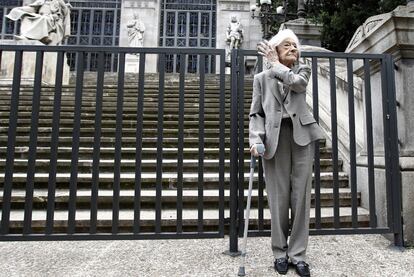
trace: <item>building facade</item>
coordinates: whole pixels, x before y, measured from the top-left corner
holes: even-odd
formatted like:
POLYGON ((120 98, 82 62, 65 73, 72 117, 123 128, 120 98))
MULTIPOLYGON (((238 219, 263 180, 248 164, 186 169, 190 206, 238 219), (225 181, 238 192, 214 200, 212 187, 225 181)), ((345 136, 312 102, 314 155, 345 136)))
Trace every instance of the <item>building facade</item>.
MULTIPOLYGON (((72 7, 71 16, 71 36, 64 42, 69 45, 90 46, 117 46, 126 47, 130 45, 128 39, 128 23, 137 16, 145 28, 143 35, 143 47, 164 47, 227 48, 226 31, 232 17, 236 16, 240 22, 244 31, 244 39, 241 48, 248 49, 254 49, 262 37, 260 24, 259 20, 250 18, 250 6, 255 4, 255 0, 70 0, 72 7)), ((3 0, 0 4, 0 11, 1 15, 0 28, 1 32, 0 37, 4 42, 13 38, 13 34, 17 34, 19 29, 19 22, 10 21, 4 16, 14 7, 29 4, 35 0, 3 0)), ((117 71, 118 56, 109 53, 105 59, 105 71, 117 71)), ((177 72, 179 64, 175 55, 167 55, 166 72, 177 72)), ((97 55, 89 52, 86 58, 86 71, 94 71, 97 66, 97 55)), ((189 56, 187 60, 186 71, 190 73, 196 71, 199 62, 197 56, 189 56)), ((146 61, 147 72, 157 72, 157 57, 150 56, 146 61)), ((215 69, 215 57, 209 57, 206 61, 207 71, 213 73, 215 69)), ((68 62, 72 70, 75 68, 75 56, 68 52, 68 62)))

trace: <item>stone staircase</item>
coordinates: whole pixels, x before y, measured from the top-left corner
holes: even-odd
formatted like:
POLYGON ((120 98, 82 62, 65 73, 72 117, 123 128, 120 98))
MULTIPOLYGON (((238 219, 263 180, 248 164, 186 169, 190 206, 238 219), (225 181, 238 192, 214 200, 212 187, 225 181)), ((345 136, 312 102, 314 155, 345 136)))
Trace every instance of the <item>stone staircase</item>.
MULTIPOLYGON (((219 89, 216 77, 212 76, 206 80, 205 91, 205 113, 204 117, 205 133, 203 196, 203 230, 218 230, 219 182, 218 166, 219 149, 219 89)), ((183 169, 183 231, 197 230, 198 184, 199 81, 195 78, 185 83, 185 93, 183 169)), ((162 181, 162 231, 176 231, 177 215, 176 207, 177 203, 178 89, 178 83, 172 78, 165 83, 164 106, 162 181)), ((158 81, 152 77, 145 82, 142 154, 142 180, 140 224, 141 232, 154 231, 155 220, 156 178, 157 155, 156 151, 158 110, 158 81)), ((111 230, 113 197, 116 114, 116 102, 117 90, 115 77, 110 76, 105 80, 103 104, 101 146, 100 153, 98 207, 98 232, 107 232, 111 230)), ((95 108, 96 86, 93 75, 86 77, 83 90, 76 207, 76 232, 89 232, 93 153, 93 146, 95 127, 95 108)), ((126 78, 124 93, 124 106, 122 128, 121 177, 119 232, 132 232, 134 201, 136 124, 137 104, 137 82, 132 78, 126 78)), ((54 87, 42 86, 41 99, 32 222, 33 232, 39 233, 44 232, 46 219, 48 178, 50 162, 50 149, 54 92, 54 87)), ((63 87, 59 137, 54 226, 54 232, 66 232, 67 227, 74 105, 74 85, 63 87)), ((10 232, 22 233, 23 224, 27 165, 28 161, 32 96, 32 87, 22 85, 19 106, 17 134, 13 180, 10 232)), ((323 227, 333 227, 333 203, 331 150, 321 140, 321 210, 323 227)), ((11 86, 0 86, 0 203, 2 207, 7 137, 9 119, 11 86)), ((348 187, 348 175, 344 172, 339 172, 341 226, 351 226, 351 193, 348 187)), ((226 90, 225 181, 225 218, 229 218, 229 126, 230 92, 228 86, 226 90)), ((245 79, 246 98, 245 131, 248 130, 248 113, 253 80, 245 79)), ((258 194, 256 182, 252 202, 252 227, 257 226, 257 213, 258 194)), ((245 189, 248 185, 249 159, 247 136, 246 132, 245 151, 245 189)), ((359 207, 358 218, 360 226, 368 225, 368 212, 359 207)), ((312 190, 311 228, 314 226, 314 190, 312 190)), ((264 213, 265 227, 269 227, 270 216, 267 208, 264 213)))

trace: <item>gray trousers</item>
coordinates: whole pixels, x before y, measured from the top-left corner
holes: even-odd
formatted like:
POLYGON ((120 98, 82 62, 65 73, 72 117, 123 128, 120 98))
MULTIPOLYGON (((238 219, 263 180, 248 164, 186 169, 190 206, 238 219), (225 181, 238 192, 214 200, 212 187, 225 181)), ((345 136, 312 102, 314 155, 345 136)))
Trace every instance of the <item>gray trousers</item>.
POLYGON ((313 153, 313 143, 306 146, 300 146, 295 143, 293 137, 293 128, 290 120, 282 120, 278 146, 275 156, 269 160, 263 159, 263 163, 268 201, 271 214, 271 239, 274 258, 279 258, 288 256, 293 264, 305 260, 309 234, 309 220, 311 193, 313 153), (289 207, 291 210, 291 226, 289 223, 289 207), (289 226, 291 229, 290 239, 288 244, 289 226))

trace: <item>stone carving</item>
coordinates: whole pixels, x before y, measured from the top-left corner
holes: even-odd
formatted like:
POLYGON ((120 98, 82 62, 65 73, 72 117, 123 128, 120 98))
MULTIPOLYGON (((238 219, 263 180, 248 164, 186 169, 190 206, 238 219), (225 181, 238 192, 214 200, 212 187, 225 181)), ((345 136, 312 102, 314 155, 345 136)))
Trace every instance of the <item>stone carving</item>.
POLYGON ((128 31, 128 38, 129 46, 132 47, 143 47, 144 38, 145 26, 143 22, 139 19, 139 15, 136 13, 134 13, 133 18, 134 19, 127 23, 126 27, 128 31))
POLYGON ((68 0, 37 0, 26 6, 13 8, 6 17, 14 21, 21 20, 20 35, 16 36, 16 39, 27 40, 37 40, 46 45, 60 45, 64 39, 70 35, 70 11, 72 7, 68 2, 68 0))
POLYGON ((381 25, 385 18, 381 15, 377 15, 369 18, 356 30, 349 44, 348 45, 347 49, 355 45, 359 42, 376 27, 381 25))
POLYGON ((349 43, 345 52, 349 52, 358 44, 365 38, 386 22, 388 22, 391 18, 396 17, 412 17, 414 13, 414 4, 409 4, 406 6, 398 6, 392 11, 388 13, 381 14, 372 16, 367 19, 357 30, 349 43))
POLYGON ((232 49, 239 49, 243 41, 244 35, 244 31, 242 26, 240 22, 236 16, 232 16, 229 24, 226 31, 226 42, 228 45, 228 58, 231 53, 232 49))

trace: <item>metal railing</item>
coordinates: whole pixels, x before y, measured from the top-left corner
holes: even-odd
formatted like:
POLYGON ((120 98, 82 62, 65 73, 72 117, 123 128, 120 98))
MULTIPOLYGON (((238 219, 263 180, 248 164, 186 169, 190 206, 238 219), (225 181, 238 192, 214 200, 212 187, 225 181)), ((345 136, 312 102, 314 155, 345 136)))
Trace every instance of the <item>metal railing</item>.
MULTIPOLYGON (((8 102, 8 121, 0 126, 7 131, 7 140, 1 150, 5 157, 4 176, 1 180, 2 190, 1 240, 116 239, 196 238, 223 237, 228 226, 230 238, 230 252, 237 252, 237 240, 243 229, 244 186, 245 182, 244 163, 247 155, 245 133, 246 115, 249 92, 245 87, 244 59, 249 56, 257 57, 256 51, 234 50, 231 55, 230 89, 226 91, 225 64, 225 51, 220 49, 157 48, 57 47, 1 45, 0 50, 0 64, 6 52, 14 52, 14 73, 9 95, 8 102), (197 160, 196 174, 190 176, 196 185, 196 230, 186 227, 184 192, 184 163, 186 152, 185 144, 190 131, 185 128, 188 116, 198 121, 194 139, 196 146, 192 154, 197 160), (189 96, 185 67, 181 66, 178 75, 178 107, 169 108, 165 67, 168 54, 178 55, 181 64, 186 64, 187 55, 199 55, 200 59, 196 97, 189 96), (210 218, 205 218, 206 160, 208 151, 205 144, 214 142, 218 173, 214 175, 218 204, 215 208, 217 226, 211 231, 205 226, 210 218), (207 96, 205 56, 215 56, 219 63, 215 86, 219 93, 215 96, 219 126, 215 126, 217 137, 207 137, 207 96), (175 185, 174 207, 176 224, 172 230, 163 224, 165 185, 172 180, 175 185), (104 178, 111 191, 109 229, 101 230, 99 193, 104 178), (46 190, 45 225, 40 233, 33 229, 34 207, 39 204, 36 191, 43 181, 46 190), (42 66, 46 52, 57 53, 55 85, 42 85, 42 66), (62 85, 65 52, 77 54, 76 84, 67 86, 62 85), (104 71, 105 53, 119 55, 119 67, 111 93, 104 84, 108 77, 104 71), (56 229, 57 188, 67 185, 67 215, 63 227, 56 229), (87 52, 98 52, 98 64, 95 81, 88 85, 84 72, 84 57, 87 52), (33 85, 22 85, 21 73, 25 63, 24 55, 27 51, 35 54, 35 68, 33 85), (25 203, 21 230, 12 224, 10 218, 15 215, 13 197, 19 197, 14 191, 24 188, 24 198, 18 201, 25 203), (152 84, 157 93, 149 95, 151 89, 145 74, 148 57, 157 56, 158 68, 157 79, 152 84), (123 204, 122 185, 132 183, 132 216, 127 219, 122 217, 123 204), (171 142, 176 152, 176 171, 165 177, 164 164, 171 142), (78 219, 79 187, 89 192, 86 199, 89 216, 83 221, 78 219), (27 109, 20 105, 30 96, 30 129, 23 139, 20 120, 27 109), (139 73, 125 74, 126 55, 130 53, 138 53, 139 73), (164 113, 168 108, 178 125, 176 137, 166 137, 167 118, 164 113), (152 169, 153 185, 146 183, 144 157, 150 153, 155 165, 152 169), (108 155, 105 145, 109 145, 112 165, 110 177, 101 172, 103 155, 108 155), (59 172, 59 157, 70 150, 69 171, 66 175, 59 172), (41 123, 46 115, 51 115, 50 132, 47 146, 40 134, 45 128, 41 123), (27 164, 23 176, 16 174, 17 155, 27 155, 27 164), (70 144, 63 147, 63 125, 68 119, 70 113, 70 144), (91 163, 91 170, 85 176, 81 169, 84 163, 81 156, 87 147, 90 155, 87 162, 91 163), (45 177, 39 175, 37 162, 40 155, 49 162, 45 177), (133 172, 124 174, 124 159, 132 150, 133 172), (112 120, 113 139, 105 140, 104 134, 110 132, 102 125, 105 118, 112 120), (132 147, 124 147, 128 141, 124 134, 128 132, 126 125, 134 126, 132 147), (229 187, 229 222, 225 221, 225 185, 229 187), (143 218, 143 204, 152 206, 153 219, 143 218), (144 203, 144 186, 150 186, 154 196, 144 203), (85 108, 84 99, 92 99, 92 116, 85 108), (29 142, 26 152, 22 153, 19 148, 22 142, 29 142), (91 131, 83 127, 87 121, 94 123, 91 131), (91 132, 91 140, 84 140, 84 132, 91 132), (53 102, 50 109, 45 108, 46 99, 53 102), (155 138, 146 137, 144 133, 153 131, 155 138), (135 92, 132 97, 124 93, 132 88, 135 92), (188 110, 187 104, 193 100, 194 109, 188 110), (152 127, 146 123, 147 117, 152 118, 152 127), (149 220, 151 227, 141 225, 149 220), (53 95, 47 94, 47 88, 53 91, 53 95), (88 231, 82 228, 87 223, 88 231), (143 146, 152 143, 153 147, 143 146)), ((314 118, 330 131, 332 178, 329 182, 332 193, 332 209, 333 227, 327 228, 323 223, 321 190, 324 179, 321 168, 322 147, 315 147, 314 182, 315 219, 310 234, 349 234, 394 233, 396 245, 402 245, 401 202, 401 183, 398 162, 398 145, 394 73, 392 57, 388 55, 370 55, 335 53, 306 53, 301 54, 312 69, 312 89, 308 96, 312 101, 314 118), (375 199, 377 191, 374 158, 381 147, 384 161, 387 221, 383 224, 377 221, 375 199), (340 185, 342 181, 339 160, 348 154, 347 158, 350 178, 348 184, 351 191, 351 223, 347 225, 341 222, 340 185), (368 226, 359 226, 358 193, 358 153, 364 153, 367 184, 368 226), (344 116, 338 117, 338 109, 342 110, 345 103, 338 104, 338 78, 335 70, 338 59, 346 62, 346 81, 342 84, 347 92, 346 96, 348 139, 344 140, 340 122, 344 116), (380 90, 373 91, 370 78, 363 78, 362 92, 354 93, 354 62, 361 62, 361 76, 371 76, 371 71, 377 70, 381 80, 380 90), (363 124, 357 122, 355 98, 363 99, 363 124), (324 75, 329 87, 328 98, 319 90, 324 75), (366 135, 361 139, 357 126, 363 126, 366 135), (380 126, 384 135, 380 137, 372 129, 380 126), (382 124, 372 113, 381 110, 382 124), (376 107, 370 100, 381 103, 376 107), (323 103, 330 104, 321 109, 323 103), (382 140, 382 146, 375 143, 382 140)), ((258 219, 249 234, 254 236, 271 234, 264 214, 265 202, 263 171, 259 165, 258 184, 258 219)), ((262 70, 263 60, 258 57, 258 69, 262 70)))
POLYGON ((115 239, 182 238, 224 237, 224 188, 226 171, 225 164, 226 138, 225 51, 213 49, 127 48, 85 47, 73 47, 13 46, 1 45, 0 56, 4 59, 6 52, 14 52, 14 71, 9 102, 9 121, 2 128, 7 128, 7 143, 4 176, 1 180, 2 191, 1 230, 0 240, 115 239), (192 100, 185 78, 185 66, 181 67, 178 76, 178 106, 176 110, 177 137, 165 138, 165 111, 170 103, 165 102, 168 96, 165 72, 166 55, 175 53, 184 65, 188 55, 200 55, 199 75, 197 79, 197 98, 195 98, 191 116, 200 121, 195 131, 197 138, 196 148, 184 149, 184 142, 190 131, 185 129, 187 102, 192 100), (218 197, 218 204, 215 208, 215 218, 204 218, 204 184, 205 180, 204 163, 206 149, 204 120, 206 103, 205 56, 216 56, 219 62, 219 75, 214 87, 219 90, 215 97, 218 107, 217 114, 219 125, 214 127, 217 138, 213 139, 218 170, 214 190, 218 197), (103 150, 104 116, 108 118, 108 101, 113 101, 115 121, 112 149, 113 170, 109 180, 112 191, 110 230, 102 230, 100 224, 99 193, 105 176, 101 171, 103 150), (188 188, 183 187, 183 179, 192 177, 183 176, 185 151, 191 150, 198 161, 196 182, 197 214, 197 227, 195 231, 185 226, 183 194, 188 188), (28 95, 32 96, 30 132, 26 173, 19 177, 14 169, 17 143, 21 136, 21 125, 18 120, 23 108, 20 100, 28 95), (33 210, 39 196, 33 193, 46 181, 41 178, 36 165, 41 149, 46 150, 42 155, 49 163, 47 174, 47 201, 44 231, 35 231, 32 224, 34 220, 33 210), (142 217, 143 183, 148 174, 143 170, 143 155, 150 155, 155 162, 153 178, 154 184, 146 184, 155 195, 150 203, 154 218, 150 221, 153 226, 144 228, 141 224, 150 219, 142 217), (67 149, 61 145, 63 113, 68 111, 67 101, 72 101, 70 105, 71 118, 70 171, 65 177, 58 169, 59 155, 67 149), (127 176, 122 170, 122 155, 126 155, 124 144, 125 124, 135 126, 133 152, 135 156, 134 171, 127 176), (105 79, 104 63, 105 53, 112 53, 119 56, 119 70, 116 76, 116 98, 104 87, 105 79), (86 175, 81 172, 81 151, 85 151, 83 125, 90 117, 93 113, 93 141, 89 146, 91 171, 86 175), (39 146, 38 139, 41 129, 38 121, 46 116, 44 105, 47 99, 53 99, 52 117, 49 147, 39 146), (163 200, 166 185, 172 179, 176 187, 173 189, 176 226, 164 226, 164 221, 169 215, 164 215, 163 200), (57 230, 55 225, 60 219, 56 219, 56 189, 63 184, 67 189, 67 225, 57 230), (62 86, 64 56, 68 52, 77 54, 76 85, 67 87, 62 86), (42 85, 42 68, 45 52, 57 53, 55 86, 42 85), (133 217, 121 219, 121 194, 122 190, 121 183, 133 183, 133 217), (10 222, 14 214, 12 199, 19 188, 24 189, 24 217, 21 231, 10 222), (96 80, 91 86, 84 80, 84 58, 87 52, 99 53, 96 80), (29 52, 35 55, 36 66, 33 85, 22 85, 21 72, 26 61, 22 56, 29 52), (90 193, 88 200, 90 215, 86 220, 77 219, 80 185, 90 193), (157 56, 159 72, 157 80, 148 85, 145 77, 147 56, 157 56), (127 53, 139 53, 139 72, 128 75, 124 72, 127 53), (166 153, 176 151, 176 173, 163 172, 166 153), (153 112, 156 116, 155 138, 143 136, 149 127, 143 124, 153 112), (86 111, 85 99, 92 97, 95 108, 86 111), (156 110, 149 111, 151 106, 146 104, 151 97, 156 97, 156 110), (217 224, 214 231, 207 225, 209 220, 215 220, 217 224), (126 87, 136 93, 125 98, 126 87), (126 116, 132 108, 135 113, 135 119, 126 116), (52 90, 52 95, 43 95, 47 89, 52 90), (150 95, 151 86, 155 87, 155 94, 150 95), (149 142, 154 143, 153 147, 143 146, 149 142), (90 230, 80 228, 86 223, 90 230), (132 107, 127 103, 131 101, 137 106, 132 107), (132 226, 125 231, 124 224, 132 226))
MULTIPOLYGON (((394 245, 403 246, 403 240, 401 210, 401 186, 398 153, 397 122, 394 71, 394 63, 391 55, 385 54, 361 54, 304 52, 300 54, 312 69, 312 89, 308 93, 316 121, 320 123, 321 92, 318 85, 319 79, 322 75, 319 64, 322 60, 327 66, 326 78, 329 83, 329 105, 324 112, 329 111, 323 123, 330 135, 330 141, 332 145, 331 159, 332 163, 333 227, 325 227, 322 219, 321 194, 321 146, 316 142, 314 161, 314 202, 315 218, 310 231, 310 235, 394 233, 394 245), (338 91, 337 87, 336 63, 339 59, 345 62, 346 75, 343 79, 344 90, 347 94, 347 103, 341 103, 341 107, 348 106, 347 114, 341 116, 347 118, 348 128, 347 140, 342 142, 338 135, 338 110, 337 99, 338 91), (349 178, 348 185, 351 191, 351 223, 341 222, 340 183, 339 152, 347 154, 349 178), (364 118, 365 137, 360 139, 365 141, 364 149, 357 155, 356 129, 354 72, 359 65, 363 82, 362 95, 358 95, 364 106, 364 114, 358 114, 364 118), (386 211, 387 217, 386 222, 381 225, 377 222, 377 211, 376 196, 381 180, 376 179, 374 173, 376 169, 385 170, 386 211), (368 180, 367 194, 368 226, 359 224, 358 195, 358 178, 368 180), (378 75, 381 82, 379 91, 371 91, 371 74, 374 70, 379 71, 378 75), (367 162, 362 166, 367 168, 367 174, 361 173, 357 174, 357 156, 366 156, 367 162), (374 141, 383 140, 382 153, 377 154, 379 147, 374 147, 374 141), (383 163, 380 167, 374 164, 374 157, 383 157, 383 163), (373 126, 373 116, 382 115, 382 125, 376 120, 376 126, 373 126), (382 99, 376 102, 377 106, 373 107, 371 99, 382 99), (377 130, 374 135, 373 129, 379 127, 383 129, 382 133, 377 130), (338 144, 349 151, 341 151, 338 144)), ((236 81, 245 79, 244 64, 247 57, 257 57, 257 72, 263 71, 263 58, 257 55, 257 51, 245 50, 240 50, 232 52, 232 94, 237 91, 238 97, 232 96, 232 105, 238 107, 238 125, 238 131, 233 130, 232 136, 238 136, 238 153, 232 153, 232 159, 238 159, 235 171, 238 175, 237 188, 232 189, 233 197, 239 199, 232 202, 231 209, 233 214, 237 213, 238 219, 238 227, 231 225, 230 238, 230 252, 236 253, 238 249, 237 238, 243 231, 244 208, 246 183, 244 179, 245 173, 242 164, 247 155, 249 146, 244 138, 245 133, 244 124, 248 119, 244 103, 248 102, 242 82, 236 81)), ((265 206, 263 169, 260 158, 258 178, 257 222, 252 222, 248 232, 250 236, 270 235, 270 223, 265 220, 263 211, 265 206)))

